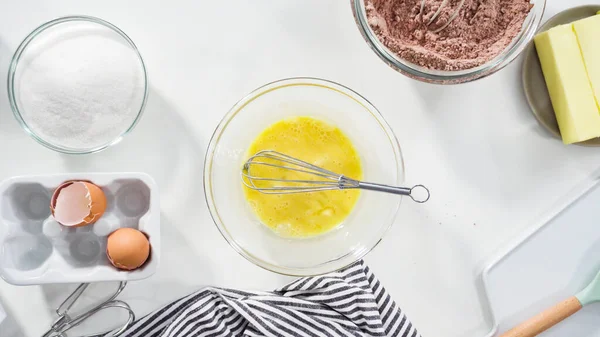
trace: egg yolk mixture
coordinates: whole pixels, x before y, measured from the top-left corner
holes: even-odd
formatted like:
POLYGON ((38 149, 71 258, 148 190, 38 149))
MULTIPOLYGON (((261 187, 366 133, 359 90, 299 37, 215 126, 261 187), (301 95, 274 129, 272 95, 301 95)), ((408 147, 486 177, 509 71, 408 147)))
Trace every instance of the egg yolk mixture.
MULTIPOLYGON (((349 138, 337 127, 310 117, 295 117, 277 122, 266 129, 257 137, 248 149, 247 158, 262 150, 274 150, 353 179, 362 179, 362 170, 359 156, 349 138)), ((287 237, 305 237, 318 235, 327 232, 343 222, 346 217, 350 214, 360 195, 360 190, 337 190, 290 194, 264 194, 244 186, 245 197, 261 222, 279 235, 287 237)), ((254 165, 251 172, 255 176, 292 180, 319 180, 323 179, 306 174, 285 169, 254 165)), ((279 183, 261 181, 259 187, 283 186, 279 183)), ((285 186, 307 186, 297 183, 285 183, 285 186)))

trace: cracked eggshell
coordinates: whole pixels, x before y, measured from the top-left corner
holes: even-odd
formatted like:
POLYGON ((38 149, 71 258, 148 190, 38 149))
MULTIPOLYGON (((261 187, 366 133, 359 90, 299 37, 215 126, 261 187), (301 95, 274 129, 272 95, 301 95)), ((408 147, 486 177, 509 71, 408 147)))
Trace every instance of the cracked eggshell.
POLYGON ((57 188, 54 192, 51 201, 50 209, 55 220, 63 226, 72 227, 77 227, 84 226, 95 223, 104 213, 106 208, 106 196, 100 187, 88 181, 66 181, 57 188))

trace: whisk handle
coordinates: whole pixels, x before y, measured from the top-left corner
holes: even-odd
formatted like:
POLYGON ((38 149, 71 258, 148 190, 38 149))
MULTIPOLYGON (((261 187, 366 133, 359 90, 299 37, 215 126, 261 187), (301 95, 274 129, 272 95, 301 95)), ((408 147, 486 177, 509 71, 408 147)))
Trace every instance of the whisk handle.
POLYGON ((422 203, 426 202, 430 196, 429 190, 425 186, 421 185, 416 185, 410 188, 393 186, 381 184, 366 182, 358 182, 358 187, 362 189, 382 192, 394 194, 399 195, 403 195, 411 197, 415 202, 422 203))
POLYGON ((391 186, 389 185, 380 184, 365 182, 359 182, 358 184, 359 188, 367 190, 371 190, 376 191, 390 193, 394 194, 410 196, 411 192, 411 188, 391 186))

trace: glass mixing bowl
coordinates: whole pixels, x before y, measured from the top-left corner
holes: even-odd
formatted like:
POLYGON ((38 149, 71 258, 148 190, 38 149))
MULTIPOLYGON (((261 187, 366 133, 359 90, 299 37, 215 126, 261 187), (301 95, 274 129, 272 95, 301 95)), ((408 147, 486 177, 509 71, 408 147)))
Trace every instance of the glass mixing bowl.
POLYGON ((145 65, 141 55, 133 41, 120 29, 111 23, 95 17, 87 16, 66 16, 45 23, 34 30, 22 41, 15 52, 10 64, 8 75, 8 96, 14 116, 26 132, 39 143, 55 151, 70 154, 86 154, 100 151, 121 141, 123 137, 134 129, 143 114, 148 95, 148 79, 145 65), (136 61, 135 67, 139 70, 141 80, 139 88, 135 93, 135 98, 128 107, 123 107, 130 109, 136 113, 135 118, 120 127, 115 137, 103 143, 84 147, 75 147, 63 145, 44 136, 28 123, 27 112, 21 101, 20 82, 20 74, 31 67, 31 63, 41 52, 45 46, 52 45, 61 39, 80 38, 86 34, 94 34, 114 41, 124 46, 128 53, 131 53, 131 59, 136 61))
POLYGON ((363 37, 370 47, 377 55, 381 59, 392 68, 408 77, 429 83, 446 84, 457 84, 476 80, 492 74, 505 67, 517 57, 525 48, 534 36, 541 22, 545 10, 546 0, 532 0, 533 7, 527 17, 519 34, 513 39, 512 43, 503 50, 498 56, 484 64, 474 68, 458 71, 447 71, 433 70, 419 66, 402 59, 392 52, 380 42, 371 27, 368 23, 365 6, 365 0, 351 0, 353 14, 358 27, 363 37))
POLYGON ((271 83, 257 89, 234 105, 215 130, 207 151, 204 172, 205 195, 210 212, 218 229, 233 248, 244 257, 259 266, 278 273, 297 276, 319 275, 345 267, 360 259, 376 246, 393 223, 401 201, 401 197, 382 193, 363 191, 352 213, 340 226, 320 236, 298 239, 283 238, 277 235, 259 221, 245 200, 240 174, 248 146, 266 127, 280 120, 295 116, 310 116, 336 125, 351 139, 361 158, 365 180, 394 185, 401 185, 404 179, 404 168, 400 147, 392 130, 374 106, 356 92, 339 84, 316 78, 292 78, 271 83))

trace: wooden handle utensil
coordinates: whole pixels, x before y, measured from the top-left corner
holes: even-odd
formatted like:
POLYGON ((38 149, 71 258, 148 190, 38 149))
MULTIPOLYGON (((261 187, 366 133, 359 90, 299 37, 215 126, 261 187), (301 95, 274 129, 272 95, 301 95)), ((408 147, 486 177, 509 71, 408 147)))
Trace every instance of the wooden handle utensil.
POLYGON ((600 271, 589 285, 575 296, 569 298, 546 310, 522 323, 501 335, 499 337, 531 337, 536 336, 569 317, 578 311, 583 307, 591 303, 600 302, 600 271))
POLYGON ((582 305, 577 298, 573 296, 540 313, 501 335, 500 337, 531 337, 536 336, 541 333, 574 314, 582 308, 582 305))

